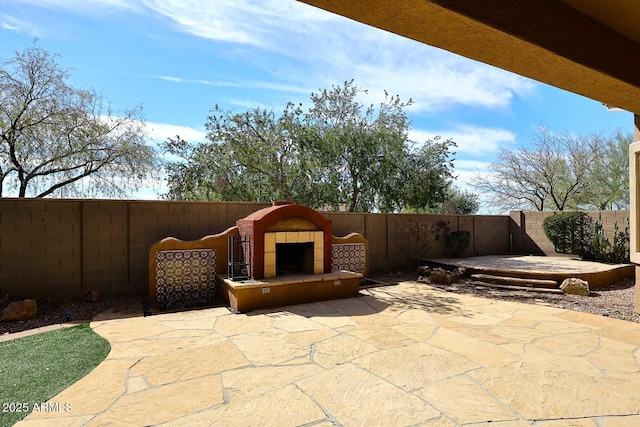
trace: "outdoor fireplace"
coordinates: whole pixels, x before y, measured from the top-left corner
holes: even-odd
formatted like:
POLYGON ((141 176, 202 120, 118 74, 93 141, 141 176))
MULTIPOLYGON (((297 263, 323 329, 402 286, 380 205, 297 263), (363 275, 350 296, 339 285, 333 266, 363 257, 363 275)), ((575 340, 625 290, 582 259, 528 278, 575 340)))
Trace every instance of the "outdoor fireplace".
POLYGON ((237 238, 230 239, 240 244, 236 249, 244 255, 244 259, 231 258, 227 264, 235 269, 236 262, 246 270, 248 274, 240 274, 237 281, 231 273, 219 276, 219 285, 229 302, 231 309, 235 311, 247 311, 270 307, 277 307, 326 300, 354 297, 358 295, 360 281, 367 267, 367 240, 355 233, 339 238, 332 236, 332 221, 307 206, 290 203, 275 203, 270 207, 261 209, 238 221, 232 231, 237 238), (351 271, 355 267, 361 271, 351 271))
POLYGON ((247 311, 270 307, 277 307, 326 300, 358 296, 360 280, 368 270, 368 241, 356 232, 340 238, 332 235, 332 221, 309 207, 292 203, 277 203, 270 207, 254 212, 220 234, 206 236, 198 240, 184 241, 169 237, 154 244, 149 252, 149 295, 151 308, 157 311, 192 305, 211 305, 214 295, 227 302, 233 311, 247 311), (194 268, 196 260, 199 268, 194 268))
POLYGON ((237 221, 238 230, 242 239, 248 242, 251 247, 244 247, 245 255, 250 262, 250 275, 252 279, 266 279, 290 275, 316 275, 331 272, 331 247, 332 225, 331 221, 309 207, 292 203, 275 203, 272 207, 261 209, 242 219, 237 221))

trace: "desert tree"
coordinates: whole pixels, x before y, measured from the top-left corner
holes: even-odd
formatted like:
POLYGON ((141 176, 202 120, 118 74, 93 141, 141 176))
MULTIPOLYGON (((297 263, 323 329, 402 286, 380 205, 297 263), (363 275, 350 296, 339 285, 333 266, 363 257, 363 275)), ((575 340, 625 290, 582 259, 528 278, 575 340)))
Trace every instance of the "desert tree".
POLYGON ((321 164, 327 165, 325 180, 332 197, 326 203, 335 207, 339 203, 345 203, 347 211, 365 211, 378 210, 384 212, 400 211, 407 206, 422 208, 431 207, 444 200, 453 175, 453 152, 454 142, 437 137, 430 141, 414 142, 407 139, 411 121, 404 110, 412 104, 412 100, 404 101, 385 92, 384 100, 377 106, 360 104, 357 97, 367 92, 348 80, 341 85, 312 94, 312 106, 304 118, 310 150, 320 159, 321 164))
POLYGON ((156 167, 156 153, 146 142, 141 108, 132 108, 116 115, 102 96, 94 91, 75 88, 68 83, 71 72, 58 63, 58 57, 40 48, 35 44, 23 52, 16 52, 14 56, 0 65, 0 195, 9 190, 19 197, 46 197, 64 191, 66 195, 125 195, 129 190, 135 189, 156 167))
POLYGON ((493 206, 506 210, 534 209, 539 211, 548 210, 562 211, 566 209, 579 207, 581 201, 588 192, 592 177, 591 169, 596 153, 592 152, 591 137, 578 135, 567 132, 556 134, 541 126, 537 130, 530 146, 513 149, 502 149, 497 156, 497 160, 490 165, 488 173, 477 176, 474 185, 476 190, 485 194, 493 206))
POLYGON ((170 192, 165 197, 175 199, 262 201, 277 200, 290 200, 317 208, 336 209, 344 206, 349 211, 401 211, 405 206, 434 207, 446 200, 453 176, 453 141, 437 138, 417 144, 408 140, 408 130, 411 123, 404 110, 411 103, 387 94, 379 106, 361 104, 357 99, 364 91, 349 81, 311 95, 311 105, 305 113, 300 104, 288 103, 281 115, 259 108, 240 113, 214 108, 206 123, 208 141, 200 143, 190 143, 178 137, 167 140, 163 145, 164 151, 178 158, 166 164, 170 192))
POLYGON ((619 129, 611 136, 599 133, 591 135, 589 139, 589 149, 594 155, 589 168, 589 184, 579 201, 582 206, 602 210, 629 209, 629 146, 633 141, 633 134, 623 134, 619 129))
POLYGON ((162 146, 164 150, 179 159, 166 163, 169 187, 169 192, 165 197, 170 199, 248 201, 293 200, 316 207, 323 201, 317 191, 318 185, 312 185, 313 159, 303 153, 299 138, 295 134, 301 130, 299 125, 301 111, 299 106, 288 104, 281 116, 277 117, 273 111, 257 108, 241 113, 235 113, 215 106, 206 123, 208 141, 201 143, 190 143, 177 136, 166 141, 162 146))

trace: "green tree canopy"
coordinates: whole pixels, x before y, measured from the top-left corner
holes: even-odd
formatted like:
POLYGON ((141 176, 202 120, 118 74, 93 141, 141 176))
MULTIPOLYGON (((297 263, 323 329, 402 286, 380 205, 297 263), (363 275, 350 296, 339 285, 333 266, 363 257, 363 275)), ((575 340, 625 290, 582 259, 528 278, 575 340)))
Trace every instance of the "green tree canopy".
POLYGON ((602 210, 609 209, 629 209, 629 146, 633 141, 633 134, 624 134, 618 129, 613 136, 598 134, 592 135, 590 139, 590 150, 593 156, 589 169, 589 184, 577 202, 581 206, 602 210))
POLYGON ((207 122, 207 143, 193 144, 176 137, 165 142, 163 150, 181 159, 166 163, 170 191, 165 197, 175 199, 265 201, 284 199, 312 206, 336 209, 344 205, 348 211, 400 211, 406 206, 434 209, 447 198, 453 174, 452 155, 453 141, 438 138, 419 144, 408 141, 408 131, 411 123, 404 110, 412 101, 402 102, 399 97, 386 95, 379 107, 358 103, 357 98, 363 91, 351 81, 311 95, 311 107, 305 113, 300 105, 288 104, 281 116, 259 108, 242 113, 235 113, 215 107, 207 122))
POLYGON ((280 118, 272 112, 258 108, 237 114, 215 107, 206 124, 208 142, 199 144, 189 143, 178 136, 165 142, 163 149, 181 160, 166 164, 170 192, 165 196, 170 199, 242 201, 295 200, 309 204, 316 196, 310 174, 314 168, 309 163, 310 159, 304 156, 299 138, 294 137, 293 133, 300 129, 299 123, 301 110, 289 104, 280 118))
POLYGON ((8 189, 16 190, 17 197, 45 197, 62 188, 69 195, 91 195, 100 194, 123 195, 129 190, 137 187, 156 165, 156 153, 146 144, 141 109, 137 108, 115 115, 100 95, 93 91, 77 89, 66 83, 71 73, 57 63, 57 57, 35 45, 0 65, 0 195, 8 189))

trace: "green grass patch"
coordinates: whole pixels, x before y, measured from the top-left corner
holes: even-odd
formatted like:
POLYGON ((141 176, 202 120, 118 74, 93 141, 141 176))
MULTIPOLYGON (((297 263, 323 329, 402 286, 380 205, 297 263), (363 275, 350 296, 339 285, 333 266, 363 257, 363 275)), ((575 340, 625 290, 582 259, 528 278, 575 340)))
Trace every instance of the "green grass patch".
MULTIPOLYGON (((106 358, 110 350, 109 342, 98 335, 85 323, 77 326, 55 330, 0 343, 0 427, 10 426, 27 416, 34 408, 43 410, 42 404, 87 374, 106 358)), ((73 408, 65 407, 63 401, 60 406, 46 409, 61 411, 66 410, 73 414, 73 408)))

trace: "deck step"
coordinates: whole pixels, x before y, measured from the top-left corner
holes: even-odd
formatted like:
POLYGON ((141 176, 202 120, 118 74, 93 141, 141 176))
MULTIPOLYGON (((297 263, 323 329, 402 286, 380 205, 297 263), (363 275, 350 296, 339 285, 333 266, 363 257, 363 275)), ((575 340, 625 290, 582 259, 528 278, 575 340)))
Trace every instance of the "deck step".
POLYGON ((495 289, 514 291, 521 291, 543 293, 563 294, 563 291, 557 288, 548 288, 538 287, 520 286, 508 285, 492 283, 480 281, 475 281, 471 284, 481 287, 485 287, 495 289))
POLYGON ((559 287, 558 283, 553 280, 543 279, 521 278, 502 276, 483 274, 472 274, 471 279, 502 285, 507 285, 525 287, 539 288, 558 289, 559 287))

